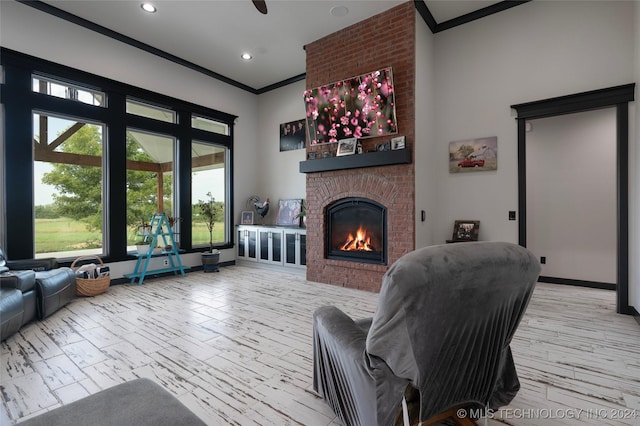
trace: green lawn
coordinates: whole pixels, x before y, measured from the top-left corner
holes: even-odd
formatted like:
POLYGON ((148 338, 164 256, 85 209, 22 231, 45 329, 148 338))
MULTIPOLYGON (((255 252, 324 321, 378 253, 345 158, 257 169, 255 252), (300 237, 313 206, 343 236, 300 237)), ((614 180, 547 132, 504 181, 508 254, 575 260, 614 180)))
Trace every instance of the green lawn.
MULTIPOLYGON (((35 241, 36 253, 45 253, 98 248, 102 247, 102 236, 100 231, 88 231, 86 227, 83 223, 67 218, 60 218, 56 219, 35 219, 35 241)), ((208 244, 209 240, 209 233, 204 223, 195 223, 193 230, 193 245, 208 244)), ((224 242, 224 223, 215 223, 213 235, 214 243, 219 243, 224 242)), ((128 230, 128 245, 134 245, 136 240, 136 231, 128 230)))
POLYGON ((101 231, 88 231, 86 227, 83 223, 67 218, 59 218, 57 219, 35 219, 35 241, 36 253, 42 253, 77 250, 101 247, 102 243, 101 231))

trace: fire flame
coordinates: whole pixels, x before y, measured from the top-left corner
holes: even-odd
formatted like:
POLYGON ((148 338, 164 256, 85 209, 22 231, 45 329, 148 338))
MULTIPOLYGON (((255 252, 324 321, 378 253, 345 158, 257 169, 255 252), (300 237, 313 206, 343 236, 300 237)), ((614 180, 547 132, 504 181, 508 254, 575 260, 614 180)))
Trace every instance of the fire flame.
POLYGON ((371 237, 367 236, 367 232, 361 225, 356 232, 355 238, 351 233, 348 236, 347 240, 340 248, 340 250, 345 251, 375 251, 375 248, 371 244, 371 237))

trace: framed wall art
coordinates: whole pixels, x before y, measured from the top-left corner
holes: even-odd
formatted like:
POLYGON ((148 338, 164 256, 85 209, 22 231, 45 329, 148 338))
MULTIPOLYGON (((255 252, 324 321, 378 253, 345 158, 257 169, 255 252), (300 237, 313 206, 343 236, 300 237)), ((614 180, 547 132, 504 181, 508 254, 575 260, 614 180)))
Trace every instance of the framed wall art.
POLYGON ((306 144, 306 136, 305 119, 301 119, 296 121, 280 124, 280 152, 305 148, 306 144))
POLYGON ((449 142, 449 169, 450 173, 461 173, 473 171, 493 171, 497 170, 497 136, 487 137, 449 142))
POLYGON ((337 142, 341 139, 353 137, 360 139, 370 137, 384 136, 397 133, 397 123, 395 105, 395 91, 391 66, 382 69, 304 91, 304 97, 307 126, 311 145, 337 142))

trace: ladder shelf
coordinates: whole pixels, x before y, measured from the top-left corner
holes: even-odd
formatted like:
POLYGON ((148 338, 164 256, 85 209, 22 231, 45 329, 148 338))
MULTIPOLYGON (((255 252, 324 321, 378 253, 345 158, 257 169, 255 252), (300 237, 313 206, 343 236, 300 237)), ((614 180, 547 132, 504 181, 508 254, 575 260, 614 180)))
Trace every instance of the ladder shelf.
POLYGON ((157 213, 152 216, 150 225, 152 230, 149 234, 140 235, 144 240, 150 244, 149 251, 144 254, 136 254, 137 260, 133 273, 128 274, 124 274, 124 277, 129 278, 131 283, 135 282, 138 278, 138 285, 141 285, 147 275, 152 275, 173 272, 174 276, 179 272, 184 277, 185 271, 191 268, 183 265, 179 254, 181 251, 177 249, 173 237, 173 233, 167 217, 164 213, 157 213), (164 256, 168 257, 169 265, 168 267, 150 270, 148 268, 152 258, 164 256), (157 246, 161 240, 163 247, 171 246, 170 250, 163 249, 159 252, 154 252, 153 248, 157 246))

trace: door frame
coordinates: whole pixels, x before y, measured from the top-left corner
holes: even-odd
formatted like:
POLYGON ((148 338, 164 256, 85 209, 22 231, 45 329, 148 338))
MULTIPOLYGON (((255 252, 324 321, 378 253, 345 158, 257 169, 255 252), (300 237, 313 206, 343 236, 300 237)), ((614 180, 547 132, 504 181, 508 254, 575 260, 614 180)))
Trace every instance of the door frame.
POLYGON ((629 170, 628 158, 629 118, 628 102, 634 101, 635 83, 624 85, 514 105, 510 106, 517 111, 518 167, 518 207, 520 214, 518 229, 518 241, 521 246, 526 247, 527 240, 526 223, 527 216, 526 193, 527 186, 526 177, 526 120, 550 117, 612 107, 616 107, 616 166, 617 216, 617 258, 616 313, 633 314, 634 310, 628 303, 629 257, 629 184, 628 180, 629 170))

